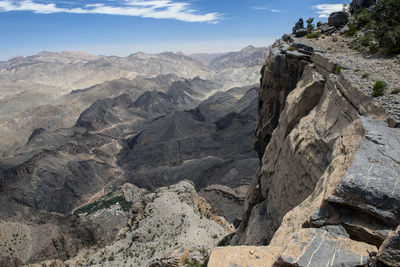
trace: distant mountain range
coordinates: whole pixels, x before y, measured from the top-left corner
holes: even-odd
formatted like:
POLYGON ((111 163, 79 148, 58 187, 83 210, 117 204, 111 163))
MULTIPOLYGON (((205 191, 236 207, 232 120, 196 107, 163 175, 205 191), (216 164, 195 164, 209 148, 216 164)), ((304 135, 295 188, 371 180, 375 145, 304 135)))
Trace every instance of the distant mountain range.
MULTIPOLYGON (((252 148, 253 134, 257 116, 257 106, 259 71, 269 52, 269 48, 255 48, 250 46, 238 52, 197 56, 202 62, 182 54, 165 53, 154 55, 138 53, 123 58, 94 56, 79 52, 43 53, 29 57, 18 57, 0 63, 0 203, 0 233, 14 226, 15 221, 24 229, 42 229, 42 223, 55 231, 52 244, 36 237, 41 230, 28 231, 32 241, 28 245, 36 247, 29 254, 17 253, 23 246, 6 244, 0 239, 0 248, 10 247, 22 262, 33 262, 49 258, 66 259, 65 251, 74 256, 78 249, 61 248, 63 240, 68 240, 80 248, 89 247, 100 241, 90 238, 97 229, 109 233, 106 243, 113 241, 118 230, 113 222, 94 217, 75 219, 71 214, 78 208, 92 206, 94 202, 103 200, 126 182, 151 191, 163 186, 169 186, 185 179, 192 181, 197 190, 211 203, 214 212, 224 216, 232 223, 241 213, 245 191, 259 164, 258 155, 252 148)), ((117 220, 118 228, 126 224, 127 216, 120 220, 110 215, 107 220, 117 220)), ((9 251, 0 250, 0 265, 3 256, 8 256, 9 251)))
POLYGON ((228 54, 228 52, 224 52, 226 53, 200 53, 190 54, 189 56, 202 63, 203 65, 208 66, 210 62, 214 60, 216 58, 223 55, 228 54))
POLYGON ((4 136, 0 141, 0 155, 5 155, 26 143, 31 132, 36 128, 55 129, 73 126, 82 111, 97 100, 108 97, 114 97, 127 91, 135 98, 145 91, 166 91, 174 81, 198 77, 214 84, 212 90, 201 96, 195 97, 203 99, 220 90, 226 90, 233 87, 250 85, 259 82, 259 69, 269 50, 268 48, 255 48, 250 46, 240 51, 229 53, 215 57, 212 61, 213 66, 217 66, 218 70, 213 70, 210 66, 206 66, 192 58, 181 54, 165 53, 153 55, 137 53, 124 58, 116 57, 93 56, 80 52, 64 52, 58 53, 42 52, 37 55, 26 57, 16 57, 0 64, 0 135, 4 136))
MULTIPOLYGON (((215 71, 215 66, 219 66, 218 70, 222 69, 218 61, 223 60, 224 68, 242 68, 257 64, 262 64, 260 57, 265 58, 268 48, 255 48, 250 46, 240 51, 221 55, 222 54, 200 54, 189 56, 179 53, 166 52, 159 54, 147 54, 139 52, 126 57, 108 56, 96 56, 87 54, 83 52, 73 52, 67 51, 56 53, 44 51, 36 55, 25 57, 14 57, 7 61, 0 63, 0 98, 24 91, 31 91, 43 93, 54 96, 60 96, 76 89, 89 87, 103 82, 121 78, 132 79, 138 77, 155 77, 159 75, 174 74, 183 78, 193 78, 197 76, 204 79, 216 79, 222 80, 219 73, 215 71), (247 62, 240 63, 236 58, 246 58, 247 62)), ((231 84, 224 84, 225 88, 233 87, 231 84)))

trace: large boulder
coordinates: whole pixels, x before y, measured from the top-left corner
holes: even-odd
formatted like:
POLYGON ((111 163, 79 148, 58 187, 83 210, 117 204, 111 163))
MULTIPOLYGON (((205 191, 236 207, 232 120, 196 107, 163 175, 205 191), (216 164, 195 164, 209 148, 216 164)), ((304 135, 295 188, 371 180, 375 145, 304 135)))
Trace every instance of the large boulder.
POLYGON ((338 11, 340 12, 335 12, 331 13, 328 19, 328 24, 329 26, 333 26, 337 28, 340 28, 347 24, 348 20, 348 17, 346 13, 342 11, 338 11))
POLYGON ((293 28, 293 29, 292 33, 295 34, 297 30, 302 29, 304 29, 304 22, 302 18, 300 18, 293 28))
POLYGON ((298 29, 297 31, 296 29, 295 36, 298 37, 303 37, 307 35, 308 31, 307 29, 298 29))

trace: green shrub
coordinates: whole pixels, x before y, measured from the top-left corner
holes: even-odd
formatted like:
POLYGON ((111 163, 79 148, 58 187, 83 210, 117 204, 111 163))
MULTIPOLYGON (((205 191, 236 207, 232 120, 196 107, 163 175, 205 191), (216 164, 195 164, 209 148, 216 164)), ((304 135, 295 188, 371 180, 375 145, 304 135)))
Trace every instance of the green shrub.
POLYGON ((186 257, 184 260, 184 262, 185 266, 194 267, 207 267, 209 260, 209 256, 205 257, 205 258, 203 263, 201 263, 195 259, 191 260, 190 259, 186 257))
POLYGON ((348 27, 349 25, 349 29, 344 31, 344 35, 349 37, 353 36, 357 33, 358 29, 357 31, 357 25, 355 24, 349 24, 348 27))
POLYGON ((317 38, 321 36, 321 33, 317 32, 311 32, 313 33, 308 33, 306 34, 306 38, 310 38, 309 39, 313 38, 317 38))
MULTIPOLYGON (((290 51, 295 51, 298 49, 296 48, 292 46, 291 46, 287 49, 290 51)), ((200 211, 200 208, 199 209, 200 211)))
POLYGON ((342 71, 343 67, 339 65, 337 65, 335 69, 335 74, 337 74, 337 75, 341 73, 341 69, 342 71))
POLYGON ((378 43, 372 43, 369 47, 369 51, 372 53, 376 53, 378 51, 379 45, 378 43))
POLYGON ((313 23, 314 19, 315 18, 310 18, 306 20, 307 25, 307 29, 309 32, 313 31, 315 27, 313 23))
POLYGON ((227 246, 229 245, 232 238, 234 234, 235 233, 230 233, 232 234, 229 234, 223 238, 223 239, 218 242, 217 246, 227 246))
POLYGON ((362 78, 369 78, 369 73, 364 73, 362 76, 362 78))
POLYGON ((357 42, 363 46, 368 47, 371 45, 372 39, 372 34, 371 32, 367 32, 363 34, 357 38, 357 42))
POLYGON ((75 214, 81 214, 85 213, 90 215, 101 209, 107 208, 118 203, 123 211, 128 212, 132 206, 131 202, 126 201, 121 191, 117 191, 115 192, 111 192, 109 193, 104 197, 95 202, 91 203, 80 208, 74 211, 75 214))
POLYGON ((359 9, 354 15, 355 21, 356 21, 356 25, 358 29, 364 28, 366 26, 370 23, 372 19, 372 15, 370 11, 364 8, 359 9))
POLYGON ((399 94, 400 92, 400 87, 396 87, 398 88, 394 88, 390 93, 391 94, 399 94))
POLYGON ((372 96, 374 97, 383 96, 385 93, 386 87, 387 89, 387 84, 384 82, 380 80, 377 80, 374 85, 372 91, 372 96))
POLYGON ((372 20, 375 20, 374 27, 374 32, 376 36, 380 46, 384 48, 386 53, 390 55, 399 54, 400 52, 400 0, 380 0, 382 1, 377 1, 377 3, 371 11, 372 15, 372 20))
MULTIPOLYGON (((355 13, 353 17, 353 23, 357 28, 358 30, 363 29, 372 33, 371 36, 365 36, 361 38, 360 42, 367 47, 371 45, 371 39, 375 39, 379 45, 373 45, 370 51, 375 52, 380 46, 386 54, 391 55, 400 54, 400 0, 379 0, 370 10, 362 9, 355 13)), ((354 28, 352 28, 353 32, 354 28)))

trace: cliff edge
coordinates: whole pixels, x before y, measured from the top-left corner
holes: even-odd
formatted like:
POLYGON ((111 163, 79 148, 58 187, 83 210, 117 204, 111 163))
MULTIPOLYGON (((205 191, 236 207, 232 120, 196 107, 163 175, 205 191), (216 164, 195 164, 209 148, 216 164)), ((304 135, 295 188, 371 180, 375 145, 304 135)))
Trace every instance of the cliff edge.
MULTIPOLYGON (((337 46, 339 35, 327 36, 318 42, 286 35, 280 40, 276 41, 261 71, 262 76, 258 104, 258 122, 255 133, 255 148, 261 159, 261 165, 249 188, 245 201, 245 206, 241 224, 230 242, 237 247, 217 248, 212 252, 209 266, 229 266, 234 263, 241 267, 246 262, 253 266, 373 266, 399 266, 400 178, 400 133, 398 117, 399 108, 399 95, 392 96, 390 108, 385 107, 385 98, 372 98, 367 83, 355 78, 362 67, 369 68, 364 64, 356 64, 344 56, 337 56, 334 49, 324 49, 337 46)), ((400 72, 399 64, 394 60, 381 60, 380 65, 394 64, 393 73, 400 72)), ((374 72, 373 75, 386 78, 388 73, 374 72)), ((398 81, 389 78, 390 86, 399 86, 398 81)))

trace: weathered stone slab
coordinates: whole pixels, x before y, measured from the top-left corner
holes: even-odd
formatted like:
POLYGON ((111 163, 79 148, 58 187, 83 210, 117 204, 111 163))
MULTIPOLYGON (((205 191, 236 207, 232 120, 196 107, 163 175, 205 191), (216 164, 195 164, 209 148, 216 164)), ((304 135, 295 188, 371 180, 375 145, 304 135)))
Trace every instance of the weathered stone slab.
POLYGON ((386 123, 375 120, 365 117, 360 117, 365 131, 365 137, 356 153, 352 164, 335 191, 328 199, 328 201, 352 207, 374 216, 390 224, 397 226, 400 219, 400 129, 388 127, 386 123))
POLYGON ((276 263, 277 266, 296 266, 300 267, 305 266, 309 267, 332 266, 360 266, 366 264, 369 258, 369 253, 377 250, 376 247, 363 243, 354 241, 349 238, 343 227, 337 226, 330 226, 324 228, 314 229, 316 228, 303 229, 293 235, 292 239, 286 247, 276 263))
POLYGON ((300 60, 310 61, 310 56, 306 54, 298 52, 299 51, 288 51, 290 50, 286 51, 286 55, 289 57, 296 58, 300 60))
POLYGON ((302 49, 309 52, 313 52, 314 50, 315 49, 311 46, 304 43, 299 42, 296 42, 292 43, 292 46, 298 49, 302 49))
POLYGON ((209 262, 207 267, 272 267, 279 254, 281 248, 270 246, 230 246, 228 247, 217 247, 212 250, 209 262))
POLYGON ((340 206, 326 202, 311 216, 309 221, 304 224, 308 227, 314 227, 318 228, 327 225, 342 225, 352 237, 352 239, 374 245, 380 247, 389 233, 393 230, 393 227, 370 215, 346 206, 340 206))
POLYGON ((334 72, 337 65, 336 63, 332 62, 327 58, 325 57, 320 53, 313 53, 313 55, 311 57, 312 62, 323 68, 326 71, 331 73, 335 73, 334 72))

